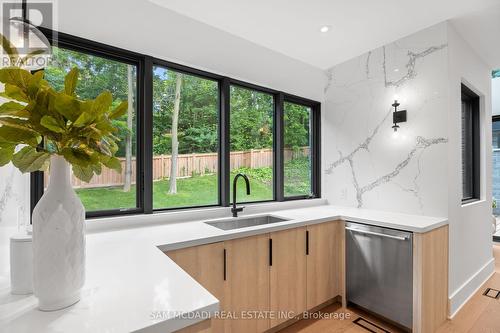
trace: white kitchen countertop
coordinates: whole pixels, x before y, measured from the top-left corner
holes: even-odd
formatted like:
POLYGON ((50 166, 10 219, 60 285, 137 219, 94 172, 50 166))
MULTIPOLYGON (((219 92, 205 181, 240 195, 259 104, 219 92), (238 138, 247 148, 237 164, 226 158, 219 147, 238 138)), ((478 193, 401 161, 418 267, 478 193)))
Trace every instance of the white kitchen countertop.
MULTIPOLYGON (((10 295, 8 271, 3 266, 0 272, 0 332, 16 333, 21 332, 99 332, 171 332, 201 321, 218 309, 218 300, 187 274, 161 251, 209 243, 339 219, 422 233, 447 224, 447 219, 327 205, 313 207, 283 210, 273 210, 268 207, 284 207, 279 205, 267 205, 267 214, 290 219, 288 221, 240 229, 224 231, 199 221, 158 223, 159 216, 155 216, 155 223, 131 228, 94 232, 87 234, 87 254, 86 281, 80 302, 68 308, 53 312, 42 312, 36 309, 37 301, 33 295, 25 296, 10 295)), ((8 238, 13 232, 12 228, 0 228, 0 241, 2 253, 8 247, 8 238)), ((0 258, 0 265, 8 265, 8 260, 0 258)), ((228 207, 224 212, 230 212, 228 207)))

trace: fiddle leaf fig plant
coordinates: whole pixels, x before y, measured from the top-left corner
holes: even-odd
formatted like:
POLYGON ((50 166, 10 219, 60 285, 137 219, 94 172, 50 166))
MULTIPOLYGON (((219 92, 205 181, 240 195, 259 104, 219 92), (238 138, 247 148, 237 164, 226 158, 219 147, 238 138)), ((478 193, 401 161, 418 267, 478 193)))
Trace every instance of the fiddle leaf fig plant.
POLYGON ((78 82, 79 70, 75 67, 67 74, 64 81, 64 88, 61 92, 53 89, 43 77, 43 70, 33 73, 17 67, 0 68, 0 80, 6 89, 0 95, 9 100, 0 105, 0 167, 11 162, 23 173, 46 169, 51 155, 59 155, 72 165, 74 176, 88 183, 95 174, 100 175, 103 166, 121 172, 121 162, 114 156, 118 149, 117 143, 119 139, 115 134, 119 131, 111 122, 127 112, 127 102, 122 102, 116 107, 112 107, 113 99, 110 91, 104 91, 94 99, 80 99, 75 92, 78 82), (15 149, 21 145, 20 150, 15 149))

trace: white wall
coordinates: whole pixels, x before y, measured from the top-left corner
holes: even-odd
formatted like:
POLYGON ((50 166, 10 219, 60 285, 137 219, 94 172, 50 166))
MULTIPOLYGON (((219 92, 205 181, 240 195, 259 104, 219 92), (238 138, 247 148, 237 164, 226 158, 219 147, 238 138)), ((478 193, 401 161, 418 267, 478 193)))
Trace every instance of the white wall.
POLYGON ((494 263, 492 255, 491 235, 491 217, 492 213, 491 202, 492 195, 491 124, 491 70, 456 31, 450 23, 448 27, 449 53, 449 122, 448 181, 449 195, 448 199, 450 227, 450 272, 449 276, 450 312, 454 313, 494 270, 494 263), (481 185, 481 200, 462 207, 461 172, 461 86, 462 82, 475 91, 481 98, 481 139, 481 169, 480 173, 481 185))
POLYGON ((276 52, 184 16, 148 1, 127 0, 115 1, 89 0, 65 0, 57 2, 58 13, 57 18, 58 30, 64 32, 168 60, 265 86, 320 101, 323 96, 323 75, 321 70, 276 52))
POLYGON ((447 172, 445 155, 447 150, 447 99, 448 93, 446 24, 442 23, 424 30, 333 67, 326 73, 331 79, 326 89, 323 117, 323 152, 324 174, 323 195, 333 204, 438 216, 447 216, 447 172), (401 104, 400 109, 407 109, 408 121, 400 124, 399 137, 394 137, 392 127, 392 105, 394 94, 398 94, 401 104))
POLYGON ((500 115, 500 78, 498 77, 493 79, 492 80, 492 114, 495 115, 500 115))

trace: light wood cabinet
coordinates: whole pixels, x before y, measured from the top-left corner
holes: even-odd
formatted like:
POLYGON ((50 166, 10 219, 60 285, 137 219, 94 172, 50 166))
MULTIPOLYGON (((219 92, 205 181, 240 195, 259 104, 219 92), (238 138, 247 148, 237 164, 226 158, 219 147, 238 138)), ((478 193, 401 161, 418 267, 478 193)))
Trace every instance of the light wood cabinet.
POLYGON ((342 295, 343 285, 343 264, 344 250, 343 241, 344 233, 343 222, 339 221, 334 221, 307 226, 308 251, 307 258, 307 309, 311 309, 330 300, 338 295, 342 295))
POLYGON ((270 326, 274 327, 290 319, 288 316, 297 316, 306 310, 306 228, 303 227, 270 233, 270 239, 272 243, 272 264, 270 267, 270 309, 273 314, 270 320, 270 326))
POLYGON ((225 308, 229 311, 233 312, 239 318, 233 319, 225 320, 225 332, 251 333, 262 332, 269 328, 269 318, 260 319, 255 317, 259 311, 263 311, 267 312, 269 309, 269 301, 270 287, 269 278, 269 234, 261 235, 227 241, 225 242, 226 254, 225 308))
POLYGON ((448 226, 444 226, 425 233, 415 233, 413 243, 413 332, 419 333, 424 332, 433 332, 446 321, 448 313, 448 239, 449 232, 448 226))
MULTIPOLYGON (((206 289, 219 300, 220 305, 220 309, 224 309, 224 241, 216 243, 191 247, 167 252, 167 255, 185 271, 202 285, 206 289)), ((223 332, 224 326, 224 321, 220 319, 211 319, 211 325, 204 324, 196 325, 193 327, 185 328, 186 332, 201 332, 205 333, 216 332, 223 332)))
POLYGON ((206 322, 185 329, 186 332, 220 333, 224 332, 253 333, 262 332, 287 322, 289 314, 298 315, 341 294, 342 285, 342 250, 343 222, 334 221, 306 227, 295 228, 254 236, 176 250, 168 251, 167 255, 219 300, 220 308, 226 319, 212 319, 209 326, 206 322), (267 318, 256 318, 260 310, 267 318))

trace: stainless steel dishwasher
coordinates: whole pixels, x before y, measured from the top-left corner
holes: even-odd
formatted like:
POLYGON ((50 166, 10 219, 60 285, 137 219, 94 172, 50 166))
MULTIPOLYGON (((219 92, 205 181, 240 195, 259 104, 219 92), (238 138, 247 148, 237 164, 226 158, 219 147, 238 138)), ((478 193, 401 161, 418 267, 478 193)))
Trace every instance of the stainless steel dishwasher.
POLYGON ((412 253, 413 233, 355 223, 346 222, 346 276, 347 300, 349 304, 353 304, 387 319, 408 329, 412 329, 413 281, 412 267, 413 259, 412 253))

